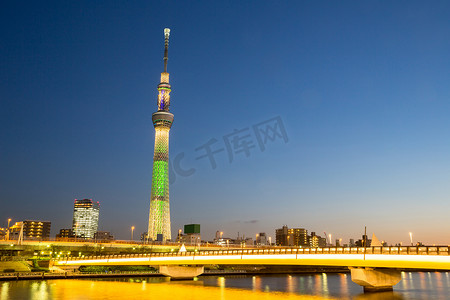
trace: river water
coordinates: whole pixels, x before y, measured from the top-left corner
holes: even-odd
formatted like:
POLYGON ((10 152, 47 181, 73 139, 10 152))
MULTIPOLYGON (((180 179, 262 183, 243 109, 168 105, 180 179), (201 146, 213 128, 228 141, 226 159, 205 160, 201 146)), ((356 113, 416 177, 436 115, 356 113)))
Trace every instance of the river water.
POLYGON ((57 299, 66 300, 91 299, 95 300, 118 299, 122 300, 129 299, 169 299, 173 300, 184 299, 243 299, 247 300, 258 299, 366 299, 374 300, 383 299, 450 299, 450 272, 403 272, 401 282, 395 286, 393 292, 364 294, 362 288, 351 281, 350 274, 328 274, 324 273, 307 275, 275 275, 251 276, 247 275, 229 276, 202 276, 193 281, 171 281, 167 278, 160 277, 142 278, 88 279, 47 280, 39 281, 18 281, 0 282, 0 300, 30 299, 35 300, 57 299))

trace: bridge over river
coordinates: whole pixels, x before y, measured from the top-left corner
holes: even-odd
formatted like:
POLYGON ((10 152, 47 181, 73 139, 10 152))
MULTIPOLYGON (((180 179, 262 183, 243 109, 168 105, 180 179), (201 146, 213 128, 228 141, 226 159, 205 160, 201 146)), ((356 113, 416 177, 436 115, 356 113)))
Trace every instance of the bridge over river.
POLYGON ((78 266, 139 265, 158 266, 162 274, 176 278, 191 278, 202 273, 205 265, 277 265, 350 267, 353 281, 363 286, 367 290, 383 290, 390 289, 401 280, 400 269, 419 269, 450 270, 449 246, 433 246, 431 247, 352 247, 348 248, 340 247, 318 248, 273 248, 214 250, 183 252, 96 256, 80 257, 62 257, 54 260, 52 265, 63 268, 71 268, 78 266))

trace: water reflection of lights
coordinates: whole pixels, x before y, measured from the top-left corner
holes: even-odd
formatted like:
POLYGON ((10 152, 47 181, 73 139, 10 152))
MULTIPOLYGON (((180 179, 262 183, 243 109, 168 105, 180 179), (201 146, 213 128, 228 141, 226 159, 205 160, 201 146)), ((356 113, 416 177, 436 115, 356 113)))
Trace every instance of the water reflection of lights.
POLYGON ((410 287, 411 289, 415 289, 414 282, 412 274, 412 272, 408 272, 408 282, 410 283, 410 287))
POLYGON ((286 285, 286 291, 290 293, 293 293, 295 290, 293 286, 294 285, 294 281, 292 276, 290 275, 287 276, 286 285))
POLYGON ((5 282, 0 285, 0 300, 6 300, 8 299, 9 289, 9 282, 5 282))
POLYGON ((225 278, 223 277, 218 277, 217 280, 217 284, 220 288, 224 288, 225 286, 225 278))
POLYGON ((315 289, 313 290, 315 290, 315 294, 321 294, 322 292, 322 280, 321 275, 317 274, 316 276, 315 274, 315 280, 314 285, 315 289))
POLYGON ((328 296, 329 292, 328 287, 328 282, 327 275, 326 273, 322 273, 322 281, 323 287, 322 287, 324 295, 328 296))
POLYGON ((305 291, 305 280, 304 276, 302 276, 299 278, 300 284, 300 285, 299 289, 300 293, 304 293, 305 291))
POLYGON ((407 273, 402 271, 401 274, 401 280, 397 285, 397 287, 401 287, 399 288, 406 290, 409 288, 409 282, 407 277, 407 273))
POLYGON ((431 272, 427 272, 428 282, 429 287, 433 287, 433 282, 431 276, 431 272))
MULTIPOLYGON (((77 299, 91 299, 95 300, 108 299, 114 300, 133 299, 150 299, 149 294, 152 299, 244 299, 248 300, 273 299, 293 300, 294 299, 310 299, 319 300, 324 298, 315 296, 299 295, 283 292, 274 292, 266 293, 270 290, 268 285, 264 285, 264 291, 254 291, 243 289, 225 287, 225 278, 220 276, 217 280, 220 287, 199 285, 200 282, 167 282, 163 281, 158 284, 149 284, 146 280, 139 283, 126 281, 95 281, 94 287, 87 280, 64 280, 36 282, 32 284, 28 284, 24 282, 14 283, 17 289, 21 294, 32 295, 31 299, 39 300, 48 299, 68 300, 77 299)), ((0 284, 2 300, 10 299, 19 294, 10 294, 11 290, 7 284, 0 284)), ((21 297, 24 299, 30 299, 30 297, 21 297)))
POLYGON ((448 272, 445 272, 446 279, 447 285, 450 285, 450 277, 448 272))
POLYGON ((421 289, 426 289, 426 285, 425 274, 423 272, 419 272, 420 279, 421 289))
POLYGON ((225 278, 223 277, 218 277, 217 280, 217 284, 220 288, 220 299, 224 299, 225 295, 224 293, 225 291, 225 278))
POLYGON ((47 281, 41 281, 39 282, 33 282, 33 284, 31 286, 31 299, 34 300, 44 300, 48 299, 47 281))
POLYGON ((314 286, 313 280, 313 276, 308 276, 308 283, 307 288, 310 290, 312 290, 314 286))
MULTIPOLYGON (((247 300, 260 299, 270 300, 275 299, 289 300, 294 299, 313 299, 317 300, 326 298, 351 299, 375 299, 364 294, 358 295, 363 288, 352 286, 349 274, 316 274, 318 275, 268 276, 242 277, 243 281, 235 280, 241 277, 214 277, 210 276, 200 277, 198 281, 172 281, 156 277, 136 279, 131 283, 128 278, 113 280, 93 280, 85 279, 71 280, 23 281, 0 282, 0 300, 19 299, 30 299, 39 300, 43 299, 58 300, 88 299, 97 300, 150 299, 166 299, 243 299, 247 300)), ((401 277, 405 282, 404 289, 400 284, 395 293, 379 295, 381 299, 403 299, 401 297, 421 299, 429 297, 431 299, 446 299, 450 293, 450 284, 446 284, 450 276, 448 272, 404 272, 401 277), (433 282, 433 287, 428 284, 429 275, 433 282), (416 289, 411 285, 415 283, 416 289)))
POLYGON ((443 278, 441 272, 434 272, 436 285, 436 288, 441 289, 443 288, 443 284, 442 280, 443 278))
POLYGON ((262 289, 262 281, 261 277, 257 276, 253 276, 252 279, 252 287, 253 291, 261 291, 262 289))
POLYGON ((347 274, 339 274, 340 277, 341 293, 343 297, 347 297, 349 296, 349 292, 348 281, 347 274))

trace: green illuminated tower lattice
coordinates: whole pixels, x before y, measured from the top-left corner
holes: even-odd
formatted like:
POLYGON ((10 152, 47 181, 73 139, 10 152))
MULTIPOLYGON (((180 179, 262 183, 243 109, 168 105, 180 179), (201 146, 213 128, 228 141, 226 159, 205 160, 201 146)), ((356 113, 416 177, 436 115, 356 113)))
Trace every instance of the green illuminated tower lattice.
POLYGON ((151 195, 149 219, 148 232, 148 238, 151 240, 157 240, 164 241, 171 238, 170 214, 169 199, 169 170, 168 166, 169 150, 169 133, 174 118, 173 114, 169 112, 171 87, 169 83, 169 73, 167 73, 168 47, 169 41, 170 29, 164 29, 165 41, 164 64, 164 71, 161 75, 161 81, 158 87, 158 111, 152 114, 152 119, 155 130, 155 145, 153 163, 153 170, 151 190, 151 195))

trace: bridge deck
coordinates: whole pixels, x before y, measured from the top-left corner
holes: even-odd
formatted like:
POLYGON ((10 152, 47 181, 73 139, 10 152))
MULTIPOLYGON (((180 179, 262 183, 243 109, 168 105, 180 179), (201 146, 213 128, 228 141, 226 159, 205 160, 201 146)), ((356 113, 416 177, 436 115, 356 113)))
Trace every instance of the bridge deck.
POLYGON ((294 249, 257 249, 225 250, 191 252, 173 253, 154 253, 150 254, 95 256, 76 258, 61 258, 54 261, 55 266, 103 265, 147 265, 151 266, 166 265, 211 265, 215 264, 226 265, 287 265, 310 266, 334 266, 390 268, 433 269, 450 270, 450 259, 448 247, 378 247, 358 248, 316 248, 294 249))

